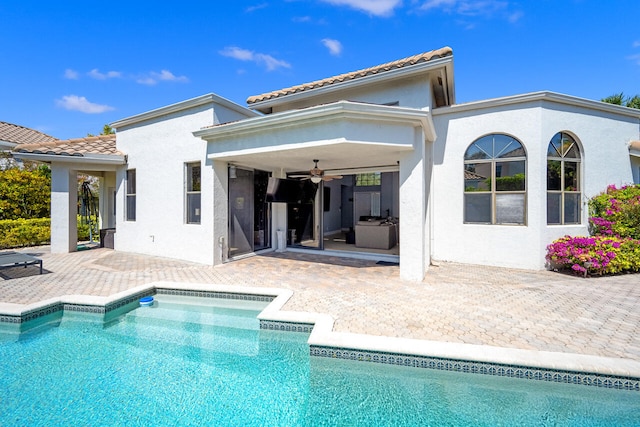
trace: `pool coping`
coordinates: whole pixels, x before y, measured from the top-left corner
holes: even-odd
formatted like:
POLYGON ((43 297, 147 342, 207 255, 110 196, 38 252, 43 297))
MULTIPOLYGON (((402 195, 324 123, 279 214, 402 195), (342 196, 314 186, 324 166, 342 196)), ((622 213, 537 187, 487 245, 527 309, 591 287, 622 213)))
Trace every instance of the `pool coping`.
POLYGON ((258 316, 261 329, 309 333, 308 342, 311 356, 338 358, 416 367, 585 385, 610 388, 640 391, 640 362, 628 359, 568 353, 520 349, 482 345, 381 336, 333 331, 334 319, 326 314, 283 310, 284 305, 293 295, 293 291, 279 288, 249 287, 219 284, 205 284, 159 281, 135 287, 107 297, 82 295, 67 295, 29 304, 0 303, 0 323, 22 323, 60 311, 74 311, 104 314, 133 303, 139 298, 156 294, 168 294, 237 299, 246 299, 270 302, 258 316))

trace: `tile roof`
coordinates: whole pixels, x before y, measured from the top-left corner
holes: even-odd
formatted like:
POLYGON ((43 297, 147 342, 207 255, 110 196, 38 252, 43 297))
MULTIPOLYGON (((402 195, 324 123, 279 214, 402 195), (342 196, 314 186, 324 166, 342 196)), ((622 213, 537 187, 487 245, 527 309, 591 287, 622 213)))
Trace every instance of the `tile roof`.
POLYGON ((116 149, 116 134, 102 135, 50 142, 27 144, 21 144, 14 148, 14 152, 24 153, 53 155, 85 157, 92 154, 105 155, 123 155, 116 149))
POLYGON ((636 141, 632 141, 630 144, 630 149, 640 151, 640 140, 636 141))
POLYGON ((379 74, 393 70, 426 62, 435 59, 449 56, 453 56, 451 47, 443 47, 443 48, 431 51, 405 58, 380 65, 323 79, 259 95, 249 97, 246 102, 251 104, 296 93, 353 80, 375 74, 379 74))
POLYGON ((17 144, 27 143, 46 142, 57 141, 58 139, 38 131, 32 129, 17 125, 1 121, 0 122, 0 141, 4 141, 17 144))

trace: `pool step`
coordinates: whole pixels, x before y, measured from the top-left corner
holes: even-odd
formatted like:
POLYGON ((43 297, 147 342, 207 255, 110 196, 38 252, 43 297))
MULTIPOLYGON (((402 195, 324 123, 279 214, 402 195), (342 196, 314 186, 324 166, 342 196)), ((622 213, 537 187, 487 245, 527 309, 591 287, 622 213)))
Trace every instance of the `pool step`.
POLYGON ((184 323, 189 323, 221 326, 230 328, 245 329, 259 329, 259 323, 257 316, 260 311, 206 306, 187 305, 179 303, 160 301, 155 301, 152 307, 140 307, 126 314, 125 317, 128 321, 134 321, 137 319, 159 319, 184 323))
POLYGON ((159 351, 171 353, 176 352, 181 353, 196 350, 200 352, 227 353, 234 353, 249 356, 258 354, 260 329, 254 328, 245 328, 229 327, 208 323, 185 322, 174 319, 164 319, 160 317, 127 316, 105 328, 105 332, 125 340, 129 343, 139 347, 154 348, 154 351, 159 351))

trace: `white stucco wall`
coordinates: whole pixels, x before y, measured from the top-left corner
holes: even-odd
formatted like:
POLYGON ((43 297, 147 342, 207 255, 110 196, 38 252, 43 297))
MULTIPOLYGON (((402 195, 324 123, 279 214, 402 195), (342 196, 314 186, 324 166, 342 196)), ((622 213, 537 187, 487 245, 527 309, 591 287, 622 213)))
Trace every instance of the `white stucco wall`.
POLYGON ((117 202, 116 207, 117 229, 115 236, 115 249, 124 251, 176 258, 208 264, 214 264, 214 250, 218 243, 214 238, 214 170, 210 161, 206 157, 206 142, 193 136, 192 132, 206 126, 211 126, 221 120, 236 120, 242 115, 215 104, 209 103, 118 128, 117 133, 118 149, 128 155, 128 166, 119 170, 117 178, 117 202), (201 162, 201 224, 187 224, 185 217, 185 165, 189 162, 201 162), (135 169, 137 182, 136 191, 136 221, 127 221, 125 213, 126 199, 125 177, 127 169, 135 169))
POLYGON ((433 211, 433 236, 432 257, 437 260, 541 270, 545 265, 546 246, 554 239, 566 234, 583 235, 588 233, 586 199, 605 189, 607 184, 631 182, 632 178, 627 143, 639 132, 637 119, 590 109, 544 101, 524 101, 520 103, 497 106, 485 104, 473 109, 452 108, 433 114, 438 138, 434 146, 433 211), (491 133, 503 133, 513 136, 523 144, 527 153, 527 220, 525 226, 468 224, 463 223, 464 180, 463 175, 464 153, 470 144, 478 138, 491 133), (551 138, 559 131, 570 132, 582 146, 582 168, 584 205, 582 225, 564 226, 548 226, 546 222, 546 179, 547 147, 551 138))
POLYGON ((319 105, 343 100, 385 105, 391 103, 398 102, 400 107, 414 108, 419 109, 432 106, 431 86, 428 74, 407 79, 390 81, 331 92, 315 95, 311 91, 300 99, 292 101, 284 101, 273 107, 273 113, 319 105))

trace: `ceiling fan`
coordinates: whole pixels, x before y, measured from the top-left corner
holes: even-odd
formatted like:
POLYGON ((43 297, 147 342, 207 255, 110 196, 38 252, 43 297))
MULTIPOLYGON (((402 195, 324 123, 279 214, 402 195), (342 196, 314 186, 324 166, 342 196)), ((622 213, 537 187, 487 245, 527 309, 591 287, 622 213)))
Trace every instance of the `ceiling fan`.
POLYGON ((319 160, 314 159, 315 166, 310 170, 308 176, 307 174, 303 175, 291 175, 288 177, 293 178, 310 179, 314 183, 318 183, 322 181, 329 181, 335 179, 339 179, 344 178, 340 175, 325 175, 322 169, 318 168, 318 164, 319 160))

